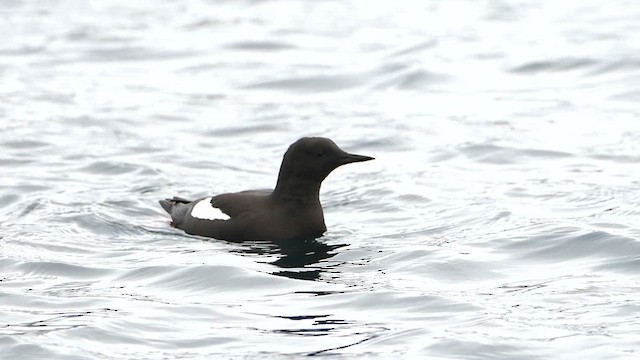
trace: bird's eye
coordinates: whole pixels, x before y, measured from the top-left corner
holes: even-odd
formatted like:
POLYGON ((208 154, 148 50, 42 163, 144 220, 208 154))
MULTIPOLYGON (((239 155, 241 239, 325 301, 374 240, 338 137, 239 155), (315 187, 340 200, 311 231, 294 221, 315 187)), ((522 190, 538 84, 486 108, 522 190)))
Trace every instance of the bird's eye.
POLYGON ((325 155, 324 152, 317 152, 316 155, 318 157, 323 157, 325 155))

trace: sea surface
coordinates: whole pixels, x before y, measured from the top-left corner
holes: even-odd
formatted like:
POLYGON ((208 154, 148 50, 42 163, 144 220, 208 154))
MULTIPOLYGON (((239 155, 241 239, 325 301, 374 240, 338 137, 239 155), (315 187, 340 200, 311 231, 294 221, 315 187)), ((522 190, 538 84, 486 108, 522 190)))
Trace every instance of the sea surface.
POLYGON ((274 359, 310 356, 351 359, 640 359, 640 2, 595 0, 445 1, 161 0, 1 0, 0 7, 0 359, 274 359), (375 157, 375 161, 341 167, 323 183, 321 194, 328 231, 321 239, 292 242, 228 242, 191 236, 169 226, 169 219, 156 201, 174 195, 196 198, 219 193, 274 186, 282 155, 291 142, 308 135, 329 137, 347 151, 375 157))

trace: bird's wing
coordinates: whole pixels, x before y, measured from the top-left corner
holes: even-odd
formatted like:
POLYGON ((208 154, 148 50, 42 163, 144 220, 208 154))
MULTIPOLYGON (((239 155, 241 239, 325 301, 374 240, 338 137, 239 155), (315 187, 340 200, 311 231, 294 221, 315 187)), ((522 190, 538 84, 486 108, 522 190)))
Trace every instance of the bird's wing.
POLYGON ((252 190, 235 193, 231 193, 223 194, 212 197, 211 202, 212 206, 219 209, 224 213, 228 215, 232 218, 255 211, 257 206, 266 199, 266 197, 272 192, 269 190, 252 190))

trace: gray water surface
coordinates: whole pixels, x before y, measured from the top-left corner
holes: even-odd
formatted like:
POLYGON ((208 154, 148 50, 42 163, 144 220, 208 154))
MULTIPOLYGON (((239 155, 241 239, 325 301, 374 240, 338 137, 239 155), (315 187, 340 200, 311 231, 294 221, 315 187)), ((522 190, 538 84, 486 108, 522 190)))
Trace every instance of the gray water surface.
POLYGON ((555 1, 154 1, 2 0, 0 8, 0 220, 0 359, 129 359, 278 358, 311 355, 351 358, 553 359, 636 359, 640 350, 640 30, 640 1, 555 1), (172 228, 156 200, 176 195, 192 198, 225 192, 273 187, 282 155, 291 142, 307 134, 330 137, 348 151, 377 157, 375 161, 341 167, 324 182, 321 194, 329 231, 320 239, 296 242, 227 242, 194 237, 172 228))

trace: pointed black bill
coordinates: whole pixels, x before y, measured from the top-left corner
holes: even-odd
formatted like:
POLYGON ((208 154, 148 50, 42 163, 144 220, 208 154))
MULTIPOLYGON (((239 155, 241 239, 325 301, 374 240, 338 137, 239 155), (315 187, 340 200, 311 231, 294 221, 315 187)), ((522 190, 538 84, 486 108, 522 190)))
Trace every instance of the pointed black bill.
POLYGON ((351 163, 367 161, 372 160, 376 159, 375 158, 367 156, 345 153, 341 158, 341 163, 342 165, 351 163))

